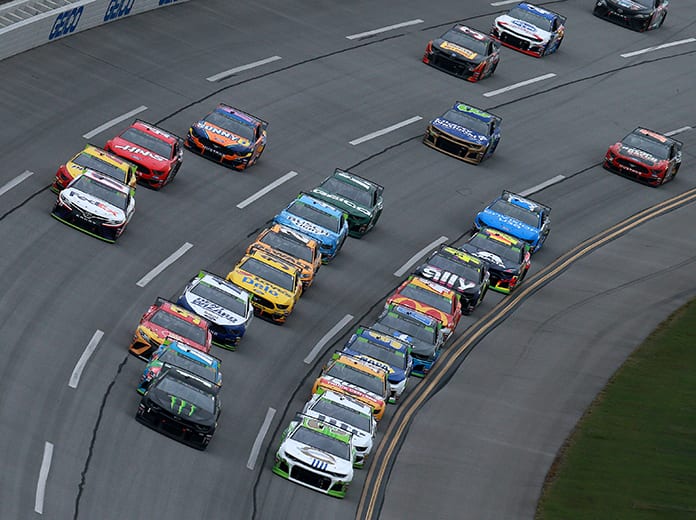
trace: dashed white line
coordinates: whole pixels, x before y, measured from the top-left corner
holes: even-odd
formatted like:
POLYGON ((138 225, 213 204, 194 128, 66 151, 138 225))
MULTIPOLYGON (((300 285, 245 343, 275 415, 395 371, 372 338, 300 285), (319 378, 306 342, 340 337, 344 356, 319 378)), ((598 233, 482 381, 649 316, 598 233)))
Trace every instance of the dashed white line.
POLYGON ((297 175, 299 174, 294 171, 290 171, 275 181, 271 183, 246 199, 238 204, 237 203, 237 208, 242 209, 249 205, 271 191, 297 175))
POLYGON ((140 287, 144 287, 158 275, 182 256, 190 249, 194 246, 187 242, 159 264, 136 283, 140 287))
POLYGON ((679 128, 665 133, 666 136, 670 137, 689 130, 693 130, 691 126, 686 126, 679 128))
POLYGON ((20 174, 16 177, 8 182, 0 188, 0 197, 6 193, 34 174, 34 172, 26 170, 20 174))
POLYGON ((275 408, 269 407, 266 414, 264 421, 259 431, 255 440, 246 466, 249 470, 253 470, 260 451, 261 446, 266 435, 270 427, 273 418, 276 412, 275 408))
POLYGON ((43 514, 43 510, 46 484, 51 464, 54 446, 51 442, 46 442, 44 448, 43 457, 40 469, 35 498, 35 512, 39 514, 43 514))
POLYGON ((419 19, 412 20, 388 26, 364 32, 346 36, 347 39, 352 40, 358 39, 366 37, 371 36, 392 30, 400 28, 418 24, 423 23, 423 20, 419 19))
POLYGON ((503 88, 487 92, 482 95, 486 97, 490 97, 513 90, 524 86, 555 77, 557 75, 553 73, 550 73, 520 82, 503 88))
POLYGON ((216 82, 226 78, 240 72, 261 66, 270 63, 283 59, 279 56, 272 56, 261 60, 233 68, 208 77, 206 79, 207 81, 212 82, 216 82))
POLYGON ((330 340, 334 336, 344 328, 349 323, 353 320, 353 315, 347 314, 326 333, 317 343, 304 360, 304 364, 311 364, 317 355, 330 340))
POLYGON ((519 191, 519 195, 525 197, 537 192, 547 187, 562 181, 566 178, 564 175, 558 175, 554 177, 537 185, 520 192, 519 191))
POLYGON ((696 42, 696 38, 687 38, 687 39, 671 42, 666 43, 661 45, 650 47, 635 51, 619 55, 623 58, 626 58, 667 48, 684 44, 696 42))
POLYGON ((442 236, 436 240, 425 247, 419 251, 408 260, 403 266, 393 273, 395 277, 400 277, 404 275, 408 270, 426 254, 433 249, 438 246, 448 241, 448 237, 442 236))
POLYGON ((501 1, 493 2, 489 5, 494 6, 500 6, 513 3, 519 3, 519 0, 505 0, 501 1))
POLYGON ((76 389, 79 383, 80 378, 86 364, 98 345, 104 334, 102 330, 97 330, 94 334, 75 366, 69 381, 69 387, 76 389))
POLYGON ((385 128, 366 135, 362 137, 353 140, 348 143, 354 146, 383 135, 413 123, 421 120, 423 118, 420 116, 415 116, 408 119, 385 128))
POLYGON ((123 121, 132 117, 141 112, 147 110, 147 106, 142 105, 137 108, 128 112, 109 121, 89 132, 83 135, 83 138, 90 139, 105 130, 110 128, 123 121))

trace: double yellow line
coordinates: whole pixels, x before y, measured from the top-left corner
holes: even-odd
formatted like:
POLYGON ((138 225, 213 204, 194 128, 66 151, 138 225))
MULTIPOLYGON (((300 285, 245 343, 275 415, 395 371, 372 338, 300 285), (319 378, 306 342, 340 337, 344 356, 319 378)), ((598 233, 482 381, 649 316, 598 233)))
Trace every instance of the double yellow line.
POLYGON ((434 368, 420 385, 401 402, 389 424, 382 440, 373 454, 356 513, 356 520, 371 520, 378 517, 388 482, 388 474, 391 470, 401 444, 414 416, 424 403, 437 392, 439 388, 447 382, 474 346, 486 335, 496 327, 528 297, 551 281, 579 259, 646 222, 686 205, 696 201, 696 187, 681 194, 643 210, 581 243, 557 259, 530 279, 524 285, 503 300, 468 329, 451 347, 444 351, 434 368))

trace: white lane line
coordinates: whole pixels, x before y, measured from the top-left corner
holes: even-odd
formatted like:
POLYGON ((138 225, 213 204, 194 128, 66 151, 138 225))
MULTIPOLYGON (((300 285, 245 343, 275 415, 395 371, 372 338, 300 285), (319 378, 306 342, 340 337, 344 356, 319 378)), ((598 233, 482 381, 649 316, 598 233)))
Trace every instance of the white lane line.
POLYGON ((376 29, 361 33, 346 36, 347 39, 352 40, 359 39, 365 37, 372 36, 380 33, 387 32, 391 30, 409 26, 425 22, 420 19, 415 19, 408 21, 376 29))
POLYGON ((482 95, 485 97, 491 97, 503 93, 531 84, 548 79, 552 78, 557 75, 553 73, 549 73, 544 75, 540 76, 524 81, 515 84, 499 89, 487 92, 482 95))
POLYGON ((69 381, 69 387, 76 389, 79 383, 80 378, 86 364, 98 345, 104 334, 102 330, 97 330, 94 334, 75 366, 69 381))
POLYGON ((139 113, 143 111, 147 110, 147 106, 142 105, 137 108, 128 112, 109 121, 89 132, 83 135, 83 138, 90 139, 105 130, 110 128, 123 121, 130 118, 139 113))
POLYGON ((690 126, 685 126, 680 128, 664 133, 666 134, 663 135, 670 137, 678 134, 692 129, 692 127, 690 126))
POLYGON ((519 195, 525 197, 537 192, 547 187, 562 181, 566 178, 564 175, 558 175, 554 177, 537 185, 520 192, 519 191, 519 195))
POLYGON ((501 1, 493 2, 489 5, 494 6, 500 6, 513 3, 519 3, 518 0, 505 0, 501 1))
POLYGON ((182 256, 190 249, 194 246, 187 242, 186 243, 164 260, 157 266, 148 273, 135 284, 140 287, 144 287, 158 275, 182 256))
POLYGON ((19 184, 34 174, 34 172, 27 170, 20 174, 16 177, 8 182, 0 188, 0 197, 6 193, 19 184))
POLYGON ((255 467, 256 461, 258 457, 262 443, 270 427, 273 418, 276 412, 275 408, 269 407, 266 414, 264 421, 259 431, 255 440, 246 466, 249 470, 253 470, 255 467))
POLYGON ((696 38, 687 38, 687 39, 671 42, 656 46, 645 48, 640 50, 622 54, 620 55, 622 58, 626 58, 667 48, 675 46, 689 43, 696 42, 696 38))
POLYGON ((436 240, 425 247, 419 251, 408 260, 403 266, 393 273, 395 277, 400 277, 404 275, 407 271, 426 254, 436 247, 448 241, 448 237, 442 236, 436 240))
POLYGON ((240 72, 264 65, 273 62, 283 59, 279 56, 272 56, 261 60, 233 68, 208 77, 206 79, 207 81, 212 82, 216 82, 226 78, 240 72))
POLYGON ((297 175, 299 174, 294 171, 290 171, 275 181, 260 190, 243 201, 237 204, 237 208, 242 209, 249 205, 271 191, 297 175))
POLYGON ((353 320, 354 316, 347 314, 326 333, 317 343, 304 360, 304 364, 311 364, 317 355, 329 341, 349 323, 353 320))
POLYGON ((362 137, 353 140, 348 143, 354 146, 360 144, 364 142, 383 135, 400 128, 421 120, 423 118, 420 116, 415 116, 408 119, 385 128, 366 135, 362 137))
POLYGON ((45 488, 51 464, 54 446, 51 442, 46 442, 44 448, 43 457, 40 469, 35 498, 35 512, 39 514, 43 514, 43 509, 45 493, 45 488))

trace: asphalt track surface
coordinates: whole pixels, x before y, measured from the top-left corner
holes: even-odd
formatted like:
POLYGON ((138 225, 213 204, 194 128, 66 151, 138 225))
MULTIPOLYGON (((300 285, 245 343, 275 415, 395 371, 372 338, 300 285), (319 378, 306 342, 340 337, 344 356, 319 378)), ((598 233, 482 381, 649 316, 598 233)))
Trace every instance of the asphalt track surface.
MULTIPOLYGON (((363 494, 363 483, 378 465, 359 471, 346 500, 335 500, 271 475, 272 457, 283 428, 306 399, 321 364, 357 322, 371 323, 386 297, 402 279, 392 274, 418 251, 443 235, 456 244, 466 233, 476 212, 504 189, 522 192, 561 174, 566 179, 531 196, 553 208, 551 237, 533 260, 531 275, 539 273, 578 244, 639 212, 694 188, 695 132, 683 131, 684 165, 676 180, 655 190, 608 173, 598 166, 607 146, 639 124, 663 131, 696 126, 693 104, 694 42, 623 59, 620 54, 694 37, 695 5, 674 5, 663 29, 641 35, 592 17, 590 1, 555 2, 550 7, 568 16, 568 33, 559 53, 539 60, 504 49, 495 76, 473 85, 421 64, 425 43, 459 20, 485 31, 501 8, 482 2, 381 2, 325 3, 278 0, 271 2, 194 1, 94 29, 0 62, 0 147, 3 151, 0 190, 26 171, 33 174, 0 196, 0 270, 4 284, 0 297, 0 519, 46 519, 232 518, 352 518, 365 513, 369 492, 380 491, 372 518, 531 518, 544 476, 557 450, 585 408, 626 356, 662 319, 696 293, 694 203, 646 222, 578 260, 527 297, 488 334, 467 350, 456 374, 417 411, 399 446, 397 461, 363 494), (125 352, 140 313, 158 296, 173 297, 201 267, 225 275, 260 228, 301 190, 314 186, 338 165, 385 185, 385 211, 376 229, 362 240, 350 239, 333 264, 325 266, 284 327, 255 319, 238 352, 214 351, 224 362, 223 412, 218 431, 206 453, 187 448, 142 426, 133 419, 139 400, 134 390, 143 363, 125 352), (269 145, 260 162, 246 173, 233 172, 187 152, 177 180, 160 192, 138 188, 136 215, 117 245, 104 244, 48 217, 55 197, 47 190, 57 167, 85 144, 85 133, 139 106, 149 107, 138 115, 183 136, 189 124, 222 100, 269 120, 269 145), (503 116, 503 138, 494 158, 477 168, 447 157, 419 143, 425 124, 459 98, 503 116), (355 318, 309 365, 303 361, 320 338, 348 313, 355 318), (143 288, 135 283, 186 242, 194 247, 143 288), (75 389, 67 385, 78 360, 97 330, 104 332, 75 389), (236 205, 291 170, 299 174, 244 209, 236 205), (213 83, 207 76, 274 56, 282 58, 213 83), (355 146, 348 142, 416 116, 424 119, 355 146), (249 455, 269 407, 276 410, 256 460, 249 455), (46 442, 53 446, 43 500, 36 500, 46 442), (345 37, 419 18, 422 22, 358 40, 345 37), (493 96, 482 94, 553 72, 554 77, 493 96)), ((491 293, 473 316, 464 318, 449 349, 485 319, 492 319, 505 296, 491 293)), ((125 121, 89 139, 99 145, 126 126, 125 121)), ((383 436, 396 409, 391 407, 380 429, 383 436)), ((426 387, 427 379, 410 387, 412 396, 426 387)))

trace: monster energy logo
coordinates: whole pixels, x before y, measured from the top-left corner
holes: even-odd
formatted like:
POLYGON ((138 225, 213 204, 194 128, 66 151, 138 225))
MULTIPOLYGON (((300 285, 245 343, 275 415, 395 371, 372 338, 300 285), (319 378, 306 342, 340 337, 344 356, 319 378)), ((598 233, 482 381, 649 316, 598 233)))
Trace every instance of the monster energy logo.
POLYGON ((195 411, 197 407, 193 404, 186 401, 176 396, 170 395, 170 409, 175 410, 178 415, 181 415, 185 411, 187 406, 190 406, 188 414, 189 418, 195 411))

